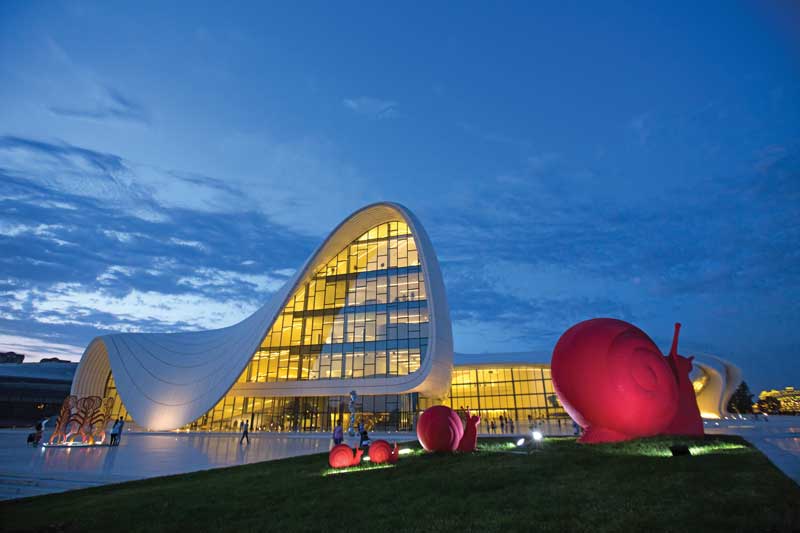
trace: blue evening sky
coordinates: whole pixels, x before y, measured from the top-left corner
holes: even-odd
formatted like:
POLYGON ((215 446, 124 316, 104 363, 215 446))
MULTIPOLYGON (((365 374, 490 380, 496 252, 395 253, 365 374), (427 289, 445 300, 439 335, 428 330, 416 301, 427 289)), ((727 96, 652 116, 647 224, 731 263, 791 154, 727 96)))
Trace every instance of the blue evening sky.
POLYGON ((800 10, 791 2, 651 2, 389 3, 62 2, 0 2, 0 348, 77 359, 92 337, 111 331, 172 331, 222 327, 239 321, 271 296, 338 222, 360 206, 383 199, 403 203, 418 215, 430 234, 441 262, 452 312, 456 349, 463 352, 551 351, 560 333, 576 322, 596 316, 620 317, 642 327, 666 351, 675 320, 683 322, 682 353, 713 353, 737 363, 754 389, 800 385, 800 23, 800 10))

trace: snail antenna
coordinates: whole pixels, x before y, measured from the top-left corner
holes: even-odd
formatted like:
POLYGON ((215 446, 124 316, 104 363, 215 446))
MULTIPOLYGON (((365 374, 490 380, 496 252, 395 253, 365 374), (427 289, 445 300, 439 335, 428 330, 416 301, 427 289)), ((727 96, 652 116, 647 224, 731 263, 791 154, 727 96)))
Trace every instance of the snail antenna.
POLYGON ((675 323, 673 339, 671 349, 669 355, 672 360, 676 360, 678 354, 677 349, 679 336, 681 325, 680 323, 675 323))

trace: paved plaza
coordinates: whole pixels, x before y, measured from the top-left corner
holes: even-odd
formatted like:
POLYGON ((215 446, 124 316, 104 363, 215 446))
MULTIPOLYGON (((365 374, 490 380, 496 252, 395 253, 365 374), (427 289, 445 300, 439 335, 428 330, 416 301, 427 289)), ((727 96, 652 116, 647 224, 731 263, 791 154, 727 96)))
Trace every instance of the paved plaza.
MULTIPOLYGON (((15 498, 140 479, 260 462, 328 451, 332 445, 330 434, 250 433, 250 444, 239 445, 240 436, 229 433, 124 433, 120 446, 114 447, 33 448, 24 444, 29 430, 0 430, 0 499, 15 498)), ((385 438, 399 442, 415 439, 411 433, 394 434, 371 434, 372 439, 385 438)), ((356 436, 351 444, 358 444, 356 436)))
MULTIPOLYGON (((332 445, 329 434, 287 433, 252 433, 249 445, 239 445, 239 435, 227 433, 125 433, 120 447, 54 448, 34 448, 24 445, 28 430, 0 430, 0 499, 16 498, 167 475, 260 462, 328 451, 332 445)), ((706 422, 706 432, 710 434, 734 434, 742 436, 752 443, 786 474, 800 484, 800 417, 777 417, 770 417, 769 422, 737 419, 706 422)), ((371 434, 372 439, 382 438, 399 442, 415 440, 413 433, 371 434)), ((566 433, 565 428, 544 428, 547 434, 566 433)), ((355 437, 351 445, 358 443, 355 437)))
POLYGON ((775 465, 796 482, 800 485, 800 417, 788 416, 771 416, 766 422, 763 416, 755 420, 749 414, 747 419, 737 419, 721 420, 717 422, 707 421, 706 426, 706 434, 727 434, 738 435, 746 439, 768 457, 775 465))

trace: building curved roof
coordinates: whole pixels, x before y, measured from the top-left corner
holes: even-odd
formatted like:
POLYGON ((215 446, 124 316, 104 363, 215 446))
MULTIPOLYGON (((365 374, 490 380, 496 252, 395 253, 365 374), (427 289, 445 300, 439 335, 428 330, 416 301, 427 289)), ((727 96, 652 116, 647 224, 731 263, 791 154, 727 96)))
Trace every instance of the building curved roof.
POLYGON ((451 379, 453 360, 451 324, 444 285, 437 259, 428 235, 416 217, 407 208, 395 203, 376 203, 358 210, 338 225, 289 281, 263 306, 246 319, 230 327, 206 331, 171 333, 121 333, 96 337, 85 350, 72 385, 72 395, 103 395, 109 371, 113 373, 118 391, 127 409, 138 425, 152 429, 173 429, 191 422, 207 412, 235 385, 236 394, 251 396, 292 396, 345 395, 355 389, 361 394, 385 394, 420 392, 435 398, 446 394, 451 379), (404 376, 349 379, 330 379, 260 383, 236 383, 272 325, 298 287, 310 279, 329 259, 354 240, 377 225, 396 220, 405 221, 416 241, 424 276, 429 309, 430 330, 427 353, 418 370, 404 376))

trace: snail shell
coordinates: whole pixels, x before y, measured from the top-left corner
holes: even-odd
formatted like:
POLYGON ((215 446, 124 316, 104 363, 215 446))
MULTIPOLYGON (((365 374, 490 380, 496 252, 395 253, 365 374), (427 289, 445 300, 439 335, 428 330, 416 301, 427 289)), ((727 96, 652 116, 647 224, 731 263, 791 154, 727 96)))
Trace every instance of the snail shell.
POLYGON ((345 444, 339 444, 334 446, 329 453, 329 465, 334 468, 343 468, 356 465, 360 462, 363 451, 361 450, 357 450, 354 457, 354 450, 345 444))
POLYGON ((372 443, 369 448, 370 463, 379 464, 389 462, 395 462, 398 454, 397 445, 395 442, 394 448, 385 440, 377 440, 372 443))
POLYGON ((576 422, 586 429, 602 430, 629 438, 656 435, 663 431, 674 418, 678 405, 678 392, 675 376, 655 343, 639 328, 621 320, 601 318, 579 323, 565 332, 556 344, 551 364, 553 385, 563 406, 576 422))
POLYGON ((437 405, 426 409, 419 418, 417 425, 417 435, 420 443, 427 452, 451 452, 456 450, 463 435, 464 430, 461 419, 456 412, 447 406, 437 405))

